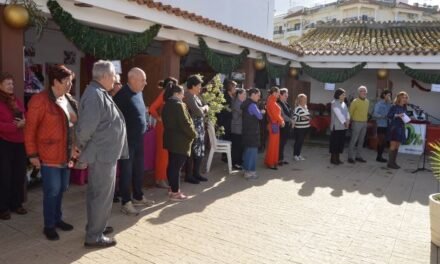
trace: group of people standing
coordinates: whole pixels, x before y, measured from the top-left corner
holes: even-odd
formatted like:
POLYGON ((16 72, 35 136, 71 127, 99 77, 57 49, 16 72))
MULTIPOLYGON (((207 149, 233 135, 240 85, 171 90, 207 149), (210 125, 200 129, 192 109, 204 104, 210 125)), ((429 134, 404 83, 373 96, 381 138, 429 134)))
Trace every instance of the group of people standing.
MULTIPOLYGON (((138 68, 133 68, 128 72, 126 85, 122 85, 111 61, 99 61, 94 63, 92 73, 93 79, 84 92, 79 103, 69 94, 75 74, 62 64, 54 66, 48 70, 48 88, 30 99, 27 111, 21 102, 14 95, 14 77, 6 73, 0 73, 0 212, 0 219, 9 220, 12 212, 21 215, 27 213, 23 203, 27 159, 35 167, 41 170, 43 182, 43 198, 44 234, 50 240, 59 240, 57 229, 64 231, 73 230, 74 226, 64 221, 62 210, 63 193, 67 190, 71 167, 88 167, 86 247, 107 247, 116 245, 116 241, 106 235, 114 231, 108 222, 117 184, 121 196, 121 212, 138 215, 137 206, 151 206, 155 202, 145 198, 142 190, 144 171, 143 136, 146 130, 146 110, 142 92, 147 83, 146 73, 138 68), (118 161, 120 172, 119 185, 115 181, 118 161)), ((288 102, 289 91, 285 88, 271 87, 265 105, 260 104, 261 92, 256 88, 245 90, 237 87, 235 82, 228 80, 225 84, 225 107, 218 120, 225 129, 225 138, 232 141, 232 158, 235 169, 243 169, 245 179, 254 179, 258 177, 256 173, 257 156, 261 141, 262 124, 267 123, 268 141, 264 162, 267 168, 275 170, 289 162, 285 160, 284 149, 292 129, 295 141, 293 155, 295 161, 306 160, 301 154, 302 146, 310 126, 310 114, 307 107, 307 95, 298 94, 293 110, 288 102)), ((188 198, 180 189, 180 172, 185 167, 185 181, 194 184, 209 180, 199 172, 205 152, 205 117, 209 109, 200 96, 203 81, 199 75, 191 75, 186 82, 187 90, 180 86, 177 79, 170 77, 160 83, 162 91, 150 108, 150 113, 157 119, 156 180, 159 187, 168 189, 169 200, 182 201, 188 198)), ((348 108, 345 102, 346 94, 343 89, 336 89, 331 106, 330 147, 331 163, 338 165, 343 163, 339 158, 343 150, 346 130, 352 125, 348 163, 366 162, 361 153, 366 132, 369 106, 366 87, 362 86, 358 90, 358 96, 348 108)), ((409 96, 404 92, 399 92, 391 106, 391 92, 383 91, 379 102, 375 106, 373 116, 377 120, 378 146, 377 162, 388 162, 388 168, 397 169, 396 158, 399 145, 405 140, 404 119, 409 96), (387 140, 391 142, 388 161, 382 157, 387 140)))
MULTIPOLYGON (((367 130, 367 125, 369 110, 369 101, 367 98, 367 88, 361 85, 358 89, 358 96, 351 103, 349 108, 346 103, 346 93, 344 89, 340 88, 335 91, 333 100, 331 103, 331 109, 330 140, 329 151, 331 155, 330 162, 336 165, 343 164, 339 155, 343 152, 346 132, 351 125, 351 136, 348 151, 348 162, 352 164, 359 162, 363 163, 367 162, 362 156, 362 151, 367 130)), ((406 108, 409 98, 407 93, 403 91, 399 92, 394 100, 393 105, 391 102, 391 92, 387 90, 383 90, 380 96, 380 100, 375 104, 372 116, 376 121, 377 127, 377 136, 378 137, 376 162, 387 162, 387 167, 393 169, 400 169, 396 162, 397 155, 400 144, 405 142, 405 127, 404 116, 406 112, 406 108), (389 140, 390 146, 388 160, 383 157, 384 150, 389 140)))
POLYGON ((220 113, 219 124, 225 128, 225 134, 223 138, 232 142, 232 162, 235 169, 244 170, 244 177, 248 179, 253 179, 257 178, 256 169, 256 160, 261 141, 261 125, 267 123, 268 139, 265 158, 265 165, 270 169, 277 170, 279 166, 285 165, 289 163, 284 159, 284 148, 293 128, 295 137, 294 154, 295 161, 306 160, 301 155, 301 151, 304 140, 310 125, 310 114, 307 108, 307 96, 303 94, 298 95, 296 102, 296 106, 293 110, 288 102, 288 89, 275 87, 271 87, 266 103, 263 107, 259 107, 259 103, 261 96, 260 90, 256 88, 250 89, 247 91, 241 88, 236 88, 236 83, 229 80, 225 82, 225 96, 226 100, 224 110, 220 113), (262 121, 266 117, 266 122, 262 121))

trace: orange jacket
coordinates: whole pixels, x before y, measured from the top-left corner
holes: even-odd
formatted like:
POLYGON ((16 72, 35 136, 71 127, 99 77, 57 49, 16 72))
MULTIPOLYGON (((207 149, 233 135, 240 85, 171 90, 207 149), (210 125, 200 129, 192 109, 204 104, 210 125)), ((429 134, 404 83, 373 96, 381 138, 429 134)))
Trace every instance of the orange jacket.
POLYGON ((165 89, 164 88, 161 92, 153 102, 150 107, 149 110, 150 114, 156 119, 158 119, 158 117, 161 117, 161 112, 164 104, 164 100, 163 98, 165 89))
MULTIPOLYGON (((70 153, 69 138, 70 136, 68 120, 63 109, 55 103, 55 97, 51 89, 49 88, 33 96, 29 102, 25 128, 25 146, 28 157, 39 157, 43 164, 56 165, 65 165, 70 157, 70 153)), ((76 102, 68 95, 66 96, 74 110, 77 111, 76 102)))
POLYGON ((270 95, 267 100, 266 107, 267 114, 270 123, 275 124, 281 125, 284 121, 281 115, 281 109, 279 105, 277 103, 277 99, 275 96, 271 95, 270 95))

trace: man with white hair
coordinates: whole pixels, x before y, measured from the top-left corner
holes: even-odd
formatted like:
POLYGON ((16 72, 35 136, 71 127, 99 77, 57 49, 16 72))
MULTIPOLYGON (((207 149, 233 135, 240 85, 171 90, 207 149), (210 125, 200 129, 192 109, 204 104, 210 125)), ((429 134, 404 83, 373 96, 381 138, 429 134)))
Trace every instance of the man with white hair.
POLYGON ((348 162, 353 164, 357 161, 365 163, 366 161, 361 155, 364 142, 367 130, 367 125, 369 105, 369 101, 366 97, 367 95, 367 88, 364 86, 360 86, 358 89, 358 97, 351 102, 349 110, 351 119, 351 137, 348 152, 348 162))
POLYGON ((147 83, 145 73, 142 69, 135 67, 128 72, 128 83, 122 87, 120 91, 115 95, 114 100, 117 105, 122 112, 126 122, 129 153, 129 159, 119 161, 120 171, 119 188, 122 200, 122 206, 121 211, 128 215, 138 215, 139 211, 133 206, 151 206, 154 202, 146 199, 143 194, 142 190, 144 174, 144 147, 143 142, 146 129, 146 109, 143 98, 143 90, 147 83))
POLYGON ((84 162, 88 164, 87 209, 87 219, 85 247, 110 247, 116 245, 116 241, 112 238, 104 236, 114 230, 107 223, 111 213, 113 197, 115 187, 116 169, 117 160, 121 159, 128 158, 128 146, 127 142, 125 121, 122 113, 117 107, 109 93, 113 88, 115 80, 115 69, 113 65, 110 61, 104 61, 100 60, 93 65, 93 80, 87 87, 80 100, 79 113, 79 117, 76 130, 76 141, 80 154, 79 161, 84 162))

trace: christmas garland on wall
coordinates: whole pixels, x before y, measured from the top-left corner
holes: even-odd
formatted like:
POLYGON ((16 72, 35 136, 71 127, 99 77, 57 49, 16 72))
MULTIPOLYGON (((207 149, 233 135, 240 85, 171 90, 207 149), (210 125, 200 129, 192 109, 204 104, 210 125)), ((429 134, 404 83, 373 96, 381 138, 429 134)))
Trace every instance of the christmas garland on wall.
POLYGON ((95 30, 87 26, 81 24, 73 18, 71 14, 63 10, 63 8, 54 0, 49 0, 47 4, 53 19, 59 25, 61 30, 67 38, 71 41, 82 51, 95 57, 100 59, 119 60, 129 58, 147 49, 160 30, 161 26, 157 24, 152 26, 147 30, 141 33, 134 33, 122 35, 121 34, 107 33, 95 30))
POLYGON ((265 68, 269 79, 277 78, 281 78, 286 76, 288 71, 290 67, 291 62, 290 61, 285 64, 287 65, 281 66, 276 66, 268 61, 266 54, 263 54, 263 59, 265 63, 265 68))
POLYGON ((405 74, 412 78, 425 83, 432 84, 440 84, 440 74, 436 74, 428 73, 424 70, 419 70, 413 69, 407 66, 403 63, 397 63, 398 65, 405 74))
POLYGON ((213 51, 209 48, 207 44, 202 37, 199 37, 199 47, 202 54, 210 67, 216 71, 216 72, 226 74, 230 74, 241 66, 243 62, 247 57, 249 51, 246 47, 239 55, 224 55, 218 54, 213 51))
POLYGON ((367 63, 363 62, 359 64, 354 67, 347 69, 321 69, 313 68, 303 62, 300 62, 301 66, 305 73, 314 79, 324 83, 341 83, 351 78, 360 72, 365 67, 367 63))

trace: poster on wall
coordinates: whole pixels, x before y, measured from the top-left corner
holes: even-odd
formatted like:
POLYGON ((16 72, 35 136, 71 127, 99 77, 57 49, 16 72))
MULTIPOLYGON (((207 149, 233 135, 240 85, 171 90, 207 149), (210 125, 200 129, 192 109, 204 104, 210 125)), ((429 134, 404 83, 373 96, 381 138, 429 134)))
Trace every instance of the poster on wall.
POLYGON ((324 89, 330 91, 334 91, 335 89, 335 85, 336 87, 335 83, 325 83, 324 88, 324 89))
POLYGON ((405 143, 400 145, 399 149, 399 153, 405 153, 409 154, 420 155, 423 153, 425 145, 426 129, 426 124, 425 124, 406 123, 408 124, 405 124, 405 131, 406 139, 405 143))
POLYGON ((434 92, 440 92, 440 84, 432 84, 431 91, 434 92))
POLYGON ((115 68, 116 75, 117 74, 122 74, 121 60, 120 62, 120 60, 113 60, 115 61, 111 61, 115 68))
POLYGON ((74 51, 64 51, 64 64, 68 65, 72 65, 76 63, 76 52, 74 51))

